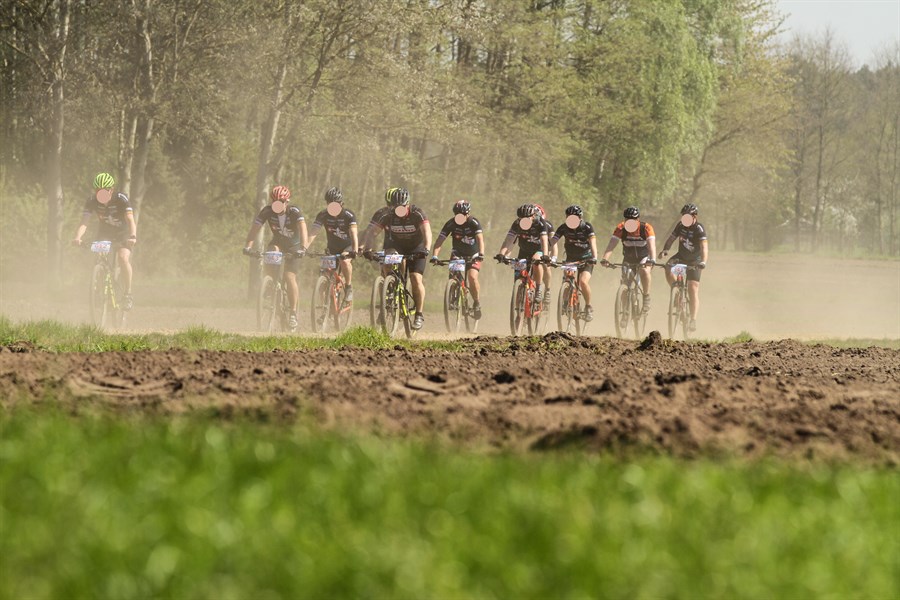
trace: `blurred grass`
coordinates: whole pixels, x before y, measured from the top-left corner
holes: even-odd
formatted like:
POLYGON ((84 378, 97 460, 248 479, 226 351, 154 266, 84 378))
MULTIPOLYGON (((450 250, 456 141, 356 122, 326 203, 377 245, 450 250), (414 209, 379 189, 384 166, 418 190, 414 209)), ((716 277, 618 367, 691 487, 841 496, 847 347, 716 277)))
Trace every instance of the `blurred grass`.
POLYGON ((148 419, 119 420, 20 410, 0 414, 0 597, 347 598, 896 598, 900 592, 897 538, 900 486, 896 470, 766 462, 685 462, 650 456, 627 464, 605 457, 562 454, 514 456, 479 455, 421 443, 340 437, 299 426, 291 430, 244 422, 225 424, 186 419, 162 422, 148 419))

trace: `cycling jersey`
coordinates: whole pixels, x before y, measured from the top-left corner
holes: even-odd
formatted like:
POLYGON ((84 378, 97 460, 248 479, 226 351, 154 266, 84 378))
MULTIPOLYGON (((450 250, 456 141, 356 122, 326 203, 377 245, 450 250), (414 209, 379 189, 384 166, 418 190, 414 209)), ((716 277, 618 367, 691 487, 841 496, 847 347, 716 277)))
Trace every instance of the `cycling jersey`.
POLYGON ((270 206, 265 206, 259 211, 254 223, 260 226, 267 223, 274 236, 270 243, 278 245, 283 250, 291 249, 301 244, 300 225, 305 220, 299 207, 291 206, 284 212, 280 214, 275 213, 270 206))
POLYGON ((123 241, 128 235, 129 228, 126 218, 129 213, 134 213, 128 198, 124 193, 118 192, 105 204, 99 202, 94 195, 89 197, 83 208, 83 217, 96 216, 99 222, 97 234, 97 239, 103 239, 113 241, 123 241))
POLYGON ((691 227, 685 227, 680 221, 675 227, 671 235, 678 238, 679 242, 679 249, 677 254, 684 259, 687 264, 692 264, 700 261, 702 256, 701 247, 701 242, 708 239, 705 229, 701 223, 695 222, 691 227))
POLYGON ((638 263, 645 258, 649 258, 649 249, 648 240, 655 237, 654 231, 651 225, 645 222, 640 222, 637 230, 633 233, 626 232, 623 221, 617 225, 612 237, 622 240, 623 248, 624 262, 629 263, 638 263))
POLYGON ((541 237, 547 235, 547 221, 538 218, 534 218, 531 227, 527 230, 523 230, 520 225, 520 218, 513 222, 507 235, 515 237, 519 245, 520 249, 519 258, 526 258, 531 256, 535 253, 541 251, 541 237))
POLYGON ((325 228, 327 241, 328 251, 333 252, 343 251, 352 246, 352 240, 350 234, 350 227, 357 224, 357 220, 353 212, 345 208, 336 216, 331 216, 326 210, 322 210, 316 217, 313 226, 312 233, 314 233, 321 227, 325 228))
POLYGON ((398 217, 392 208, 383 214, 377 222, 373 218, 373 222, 385 231, 385 248, 391 247, 405 249, 424 245, 425 239, 421 226, 427 225, 429 221, 423 211, 415 205, 410 205, 408 214, 404 217, 398 217))
POLYGON ((575 261, 591 257, 592 255, 590 240, 595 237, 595 231, 591 224, 583 220, 581 224, 575 229, 570 228, 564 223, 557 229, 551 240, 551 245, 563 237, 565 238, 565 252, 567 261, 575 261))
POLYGON ((472 256, 478 252, 477 235, 483 232, 482 228, 478 220, 473 217, 468 217, 467 221, 462 225, 457 224, 454 219, 448 220, 440 231, 436 244, 440 244, 446 237, 453 237, 452 254, 461 257, 468 257, 472 256))

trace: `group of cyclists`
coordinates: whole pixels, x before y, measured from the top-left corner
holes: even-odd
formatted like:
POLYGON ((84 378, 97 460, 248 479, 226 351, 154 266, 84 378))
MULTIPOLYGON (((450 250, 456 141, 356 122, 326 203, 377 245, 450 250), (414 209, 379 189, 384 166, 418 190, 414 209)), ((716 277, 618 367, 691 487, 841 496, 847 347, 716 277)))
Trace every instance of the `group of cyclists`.
MULTIPOLYGON (((372 259, 380 233, 384 232, 383 253, 407 255, 410 287, 415 307, 412 329, 423 328, 425 293, 423 276, 430 252, 431 262, 436 263, 447 238, 452 239, 451 258, 466 260, 466 279, 474 302, 473 315, 476 320, 482 316, 479 274, 486 253, 482 225, 472 214, 471 202, 462 199, 452 204, 453 217, 445 222, 432 246, 432 231, 426 213, 412 202, 407 188, 392 187, 385 192, 385 205, 374 213, 360 237, 356 214, 344 206, 343 192, 335 186, 324 192, 325 208, 317 214, 309 232, 301 208, 291 204, 291 191, 287 186, 277 185, 271 188, 269 203, 258 212, 251 226, 242 252, 250 256, 260 230, 267 225, 272 235, 265 249, 282 251, 284 258, 284 277, 290 308, 289 329, 298 327, 299 292, 298 275, 300 260, 308 251, 321 229, 325 228, 327 253, 340 256, 340 269, 345 282, 345 303, 353 300, 351 260, 359 254, 372 259)), ((652 269, 658 259, 666 258, 676 239, 679 243, 678 251, 665 264, 686 264, 695 267, 687 272, 688 292, 691 300, 690 331, 695 330, 698 310, 700 273, 709 258, 706 230, 698 220, 698 207, 687 203, 658 255, 653 225, 643 220, 637 206, 626 208, 604 251, 599 258, 594 227, 584 219, 584 209, 576 204, 566 208, 564 222, 555 230, 541 204, 527 203, 520 206, 495 259, 502 262, 518 244, 518 258, 532 260, 536 302, 550 304, 551 265, 559 260, 559 240, 564 240, 564 262, 578 263, 578 283, 585 300, 585 321, 593 319, 590 282, 594 264, 610 265, 609 259, 620 240, 623 246, 623 262, 638 271, 644 296, 642 310, 649 313, 652 269)), ((115 190, 115 179, 108 173, 100 173, 93 180, 94 193, 87 201, 73 243, 79 245, 92 218, 98 219, 97 239, 112 240, 121 268, 126 310, 132 309, 130 253, 137 239, 134 215, 126 195, 115 190)), ((671 286, 674 278, 667 267, 667 281, 671 286)))

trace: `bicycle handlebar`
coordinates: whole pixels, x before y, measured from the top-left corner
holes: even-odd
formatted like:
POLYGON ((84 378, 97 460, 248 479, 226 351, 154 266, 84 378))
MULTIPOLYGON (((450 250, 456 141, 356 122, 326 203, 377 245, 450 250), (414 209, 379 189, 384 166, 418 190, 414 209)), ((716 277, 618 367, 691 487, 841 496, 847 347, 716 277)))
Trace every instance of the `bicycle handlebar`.
POLYGON ((598 261, 590 259, 583 259, 578 261, 558 263, 560 262, 553 262, 549 263, 549 266, 556 268, 577 266, 578 267, 590 264, 598 264, 598 261))
POLYGON ((449 265, 452 261, 463 260, 468 265, 469 265, 476 261, 481 261, 485 260, 481 257, 470 257, 466 258, 448 259, 446 260, 440 259, 436 261, 432 261, 432 264, 439 266, 445 266, 449 265))
POLYGON ((337 254, 327 253, 316 253, 308 252, 304 254, 307 257, 334 257, 338 259, 345 260, 351 260, 359 255, 354 252, 349 252, 337 254))

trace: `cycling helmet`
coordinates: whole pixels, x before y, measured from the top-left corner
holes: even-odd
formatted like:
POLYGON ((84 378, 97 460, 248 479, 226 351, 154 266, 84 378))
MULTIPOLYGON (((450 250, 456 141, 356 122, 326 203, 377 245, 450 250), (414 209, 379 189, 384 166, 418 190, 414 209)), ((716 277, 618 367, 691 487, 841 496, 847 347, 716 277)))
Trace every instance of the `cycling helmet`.
POLYGON ((289 201, 291 197, 291 193, 288 187, 281 185, 272 188, 270 195, 272 201, 280 201, 285 202, 289 201))
POLYGON ((535 213, 535 206, 532 204, 524 204, 517 208, 517 217, 522 218, 533 217, 535 213))
POLYGON ((681 214, 684 215, 688 214, 696 216, 698 213, 698 207, 692 203, 688 203, 683 206, 681 210, 681 214))
POLYGON ((385 193, 385 202, 386 206, 391 206, 392 202, 392 195, 395 190, 399 189, 400 188, 396 188, 392 187, 393 188, 388 188, 385 193))
POLYGON ((469 202, 465 200, 459 200, 454 204, 453 209, 454 214, 461 214, 466 215, 470 214, 471 206, 469 202))
POLYGON ((534 204, 535 210, 538 216, 539 216, 543 219, 546 219, 546 212, 542 205, 538 204, 534 204))
POLYGON ((625 219, 638 219, 640 216, 640 212, 638 208, 634 206, 630 206, 624 210, 623 214, 625 219))
POLYGON ((567 207, 565 211, 566 216, 574 215, 579 217, 579 218, 583 217, 583 210, 581 206, 576 205, 572 205, 567 207))
POLYGON ((394 188, 391 194, 390 198, 390 202, 392 206, 407 206, 410 202, 410 195, 408 191, 404 188, 394 188))
POLYGON ((112 188, 115 184, 115 181, 111 174, 104 172, 96 175, 93 181, 93 186, 95 190, 106 189, 112 188))
POLYGON ((325 199, 327 203, 336 202, 342 203, 342 199, 343 197, 342 192, 339 188, 333 187, 326 191, 325 195, 325 199))

